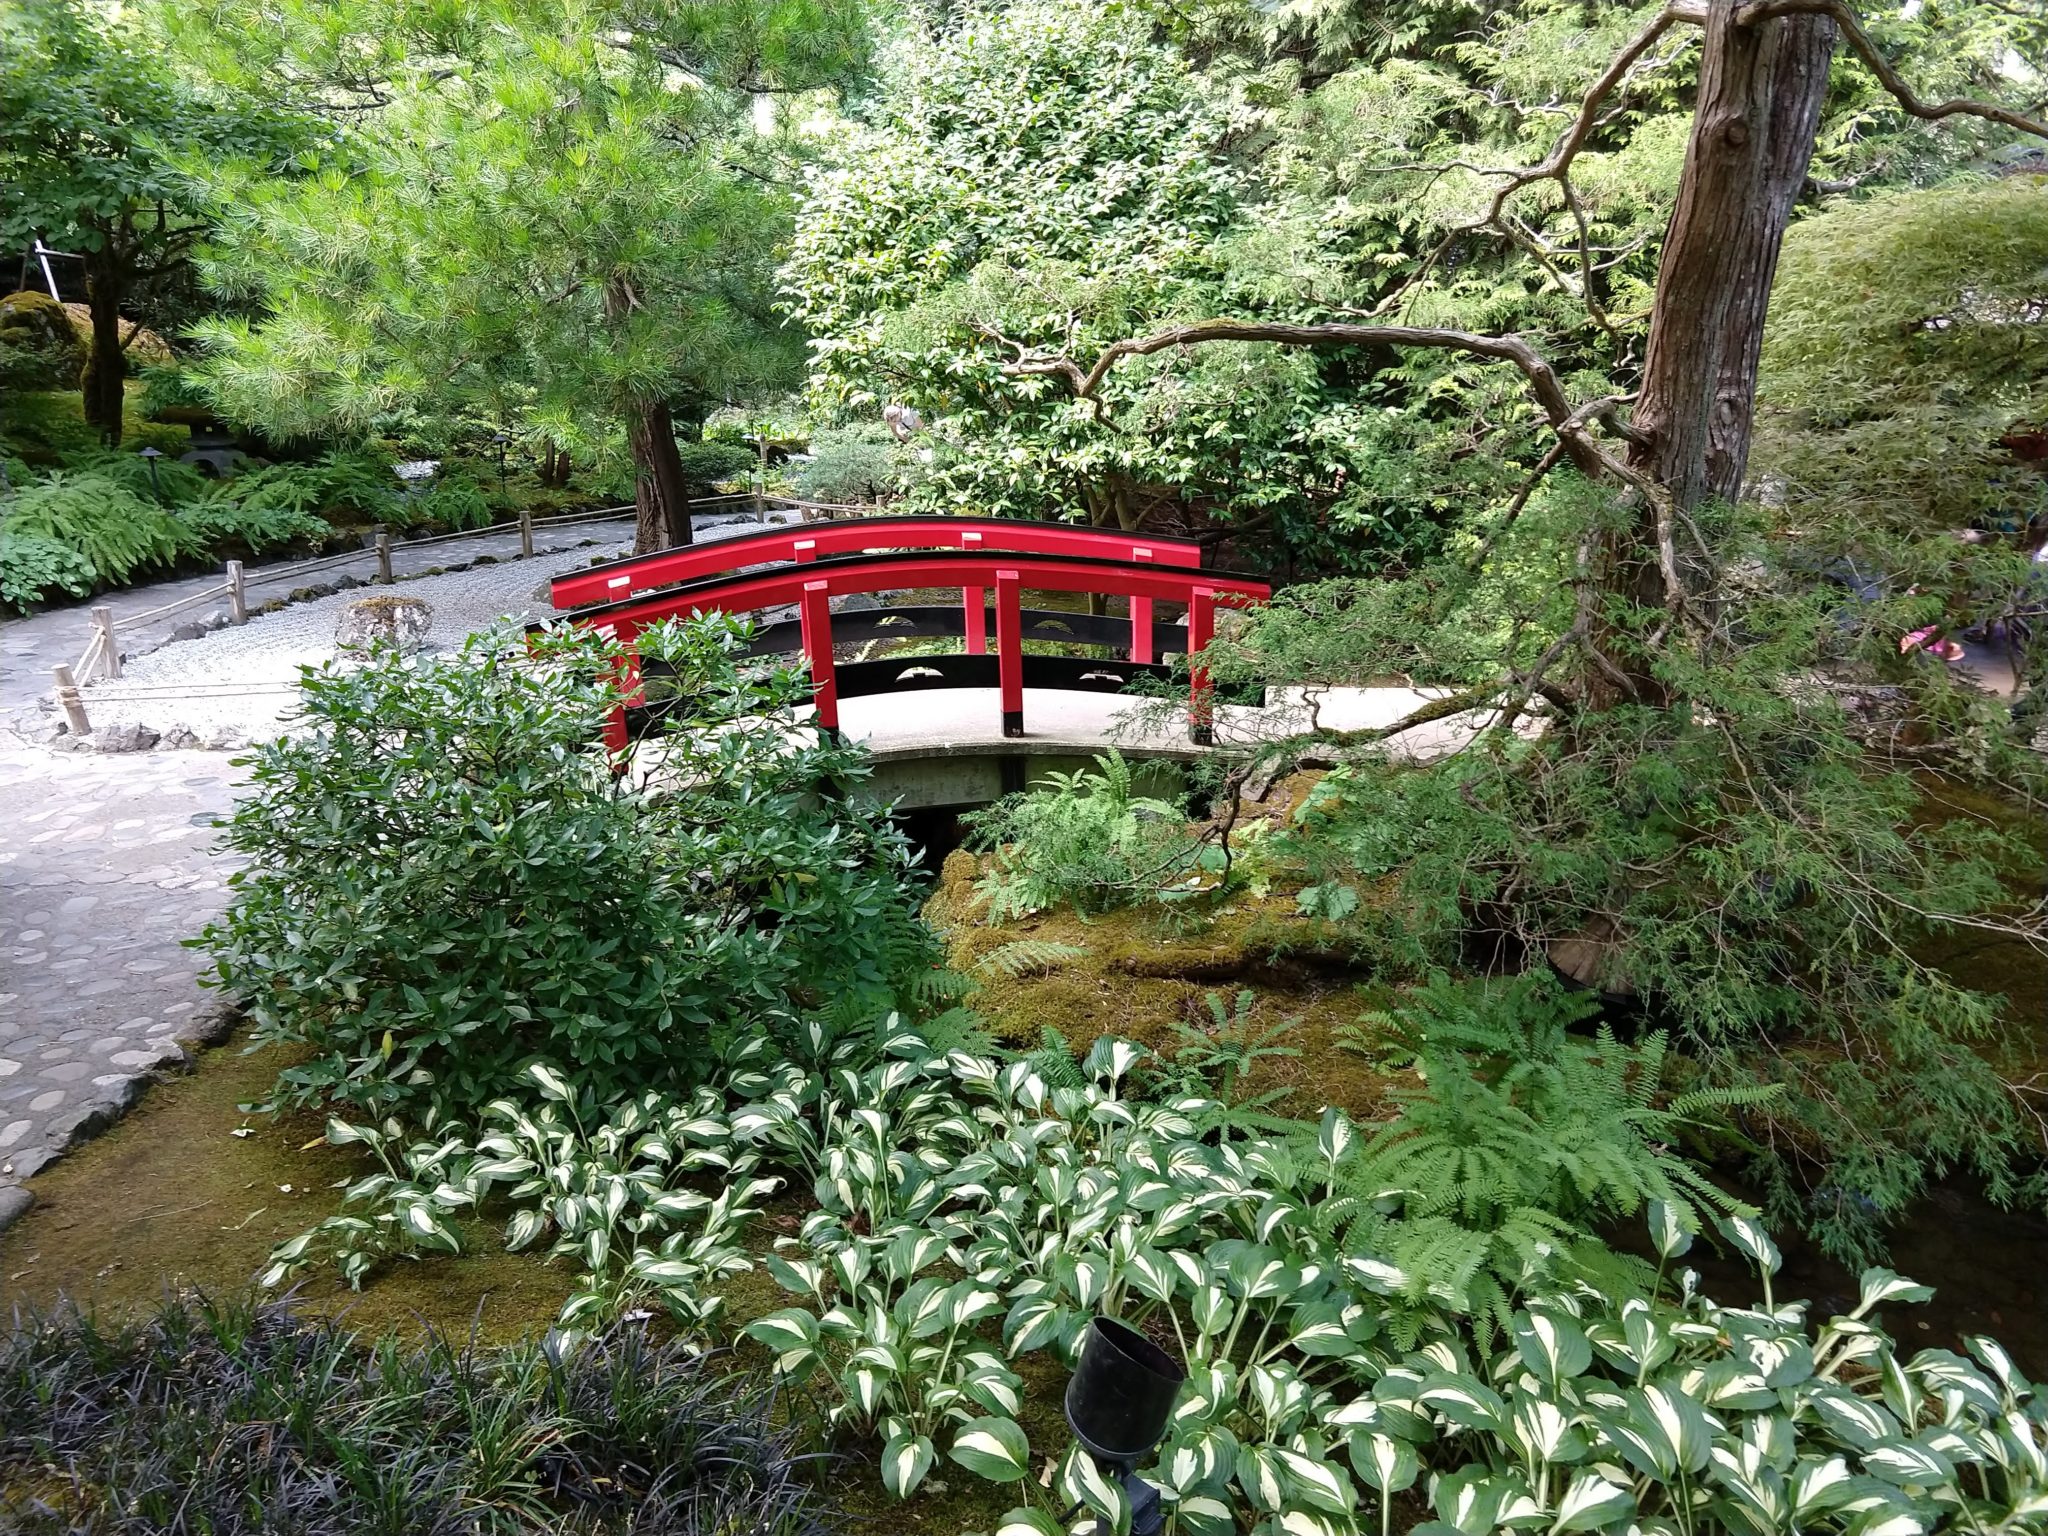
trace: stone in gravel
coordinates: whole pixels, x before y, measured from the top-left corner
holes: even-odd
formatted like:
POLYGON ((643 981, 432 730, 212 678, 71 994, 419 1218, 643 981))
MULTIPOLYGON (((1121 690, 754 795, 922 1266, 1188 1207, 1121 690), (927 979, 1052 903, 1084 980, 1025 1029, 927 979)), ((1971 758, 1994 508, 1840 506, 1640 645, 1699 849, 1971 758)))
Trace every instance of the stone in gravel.
POLYGON ((172 726, 164 732, 157 743, 156 750, 164 751, 193 749, 199 745, 198 737, 190 730, 181 726, 172 726))
POLYGON ((147 751, 154 747, 159 738, 158 733, 147 726, 132 722, 110 724, 96 728, 91 736, 92 750, 102 753, 123 753, 147 751))
POLYGON ((199 738, 198 745, 207 750, 238 750, 247 745, 247 736, 241 731, 228 725, 214 725, 199 738))
POLYGON ((29 1190, 19 1185, 0 1186, 0 1232, 4 1230, 28 1211, 34 1205, 34 1196, 29 1190))
POLYGON ((344 609, 336 628, 336 643, 339 648, 367 649, 380 643, 392 645, 405 654, 417 651, 432 627, 433 617, 431 606, 422 599, 389 595, 381 595, 353 602, 344 609))
POLYGON ((172 632, 172 640, 185 641, 202 638, 208 631, 207 626, 199 622, 189 622, 175 627, 172 632))

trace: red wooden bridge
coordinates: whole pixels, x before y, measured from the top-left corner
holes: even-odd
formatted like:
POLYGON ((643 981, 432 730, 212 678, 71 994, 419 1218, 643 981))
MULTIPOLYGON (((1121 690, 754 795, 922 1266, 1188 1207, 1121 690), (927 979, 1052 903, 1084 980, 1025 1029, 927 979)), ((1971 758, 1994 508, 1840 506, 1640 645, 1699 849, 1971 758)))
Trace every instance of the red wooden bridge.
MULTIPOLYGON (((1215 610, 1265 601, 1271 587, 1255 577, 1202 569, 1197 544, 1063 525, 978 517, 885 517, 782 527, 598 565, 554 579, 551 601, 574 622, 592 625, 632 650, 640 631, 671 618, 714 612, 742 615, 793 607, 797 617, 758 628, 753 654, 802 652, 814 682, 817 725, 837 731, 841 697, 940 687, 997 689, 1004 737, 1023 738, 1025 687, 1120 691, 1140 675, 1168 677, 1164 654, 1198 655, 1213 635, 1215 610), (961 653, 836 663, 839 644, 951 635, 964 641, 961 653), (1114 617, 1023 606, 1026 592, 1088 595, 1125 600, 1126 614, 1114 617), (833 598, 890 593, 925 594, 957 590, 958 601, 879 604, 833 612, 833 598), (1091 647, 1106 659, 1024 654, 1027 639, 1091 647), (1184 608, 1184 618, 1161 621, 1159 603, 1184 608)), ((622 749, 644 704, 636 660, 607 740, 622 749)), ((1207 740, 1212 705, 1209 678, 1196 666, 1190 683, 1189 720, 1195 741, 1207 740)))

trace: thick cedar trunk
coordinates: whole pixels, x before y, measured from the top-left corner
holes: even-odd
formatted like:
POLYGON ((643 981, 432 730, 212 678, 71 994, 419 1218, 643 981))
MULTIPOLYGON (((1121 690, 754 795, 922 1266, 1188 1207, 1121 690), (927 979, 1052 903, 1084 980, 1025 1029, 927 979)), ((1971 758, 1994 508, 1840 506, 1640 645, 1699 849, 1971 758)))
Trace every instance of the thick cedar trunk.
POLYGON ((1708 0, 1698 106, 1677 199, 1660 263, 1642 383, 1631 421, 1649 440, 1631 452, 1631 462, 1668 488, 1680 509, 1740 496, 1751 435, 1758 367, 1768 301, 1783 238, 1813 153, 1836 37, 1834 20, 1822 15, 1786 15, 1744 27, 1734 25, 1735 0, 1708 0))
POLYGON ((634 408, 629 427, 631 452, 636 469, 636 553, 648 553, 692 542, 688 492, 674 436, 673 420, 666 403, 641 401, 634 408))
MULTIPOLYGON (((1628 463, 1665 488, 1681 513, 1713 500, 1732 501, 1740 497, 1751 439, 1759 361, 1768 302, 1784 234, 1814 149, 1837 31, 1831 17, 1795 14, 1737 27, 1736 0, 1708 0, 1698 104, 1679 189, 1660 262, 1641 387, 1630 420, 1643 437, 1630 448, 1628 463)), ((1666 601, 1655 508, 1643 506, 1634 525, 1608 536, 1602 557, 1604 585, 1628 603, 1656 609, 1666 601)), ((1629 645, 1596 620, 1595 639, 1627 684, 1603 670, 1589 672, 1586 703, 1596 708, 1612 706, 1631 694, 1647 703, 1668 702, 1666 689, 1641 657, 1631 663, 1629 645)))
POLYGON ((98 429, 108 446, 118 446, 123 432, 124 383, 126 371, 120 333, 120 312, 126 289, 124 268, 109 245, 87 255, 87 293, 92 335, 89 357, 80 382, 84 419, 98 429))

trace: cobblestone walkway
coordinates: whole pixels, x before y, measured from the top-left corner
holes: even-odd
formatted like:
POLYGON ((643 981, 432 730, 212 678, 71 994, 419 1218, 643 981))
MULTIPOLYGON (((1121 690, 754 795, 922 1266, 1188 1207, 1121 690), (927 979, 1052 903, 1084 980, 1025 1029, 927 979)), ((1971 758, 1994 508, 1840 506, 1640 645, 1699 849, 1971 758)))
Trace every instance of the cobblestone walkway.
POLYGON ((212 1000, 194 984, 201 958, 180 943, 218 910, 227 867, 211 856, 211 821, 231 807, 233 772, 225 755, 189 752, 61 759, 39 748, 0 749, 0 802, 7 832, 0 850, 0 1161, 0 1223, 23 1201, 6 1188, 29 1176, 77 1136, 90 1134, 127 1109, 147 1072, 181 1058, 185 1042, 211 1033, 212 1000))
MULTIPOLYGON (((236 772, 227 753, 196 751, 62 755, 0 728, 0 1227, 30 1204, 21 1180, 128 1109, 153 1071, 177 1062, 219 1027, 215 998, 196 985, 203 959, 181 943, 221 911, 230 864, 213 853, 213 822, 232 808, 236 772)), ((17 727, 42 719, 52 663, 72 660, 85 644, 89 620, 83 606, 0 624, 0 718, 17 727)), ((517 611, 551 569, 589 556, 591 538, 615 539, 615 527, 568 527, 542 541, 539 558, 400 584, 399 593, 474 584, 476 602, 517 611)), ((198 662, 211 641, 241 647, 267 623, 281 640, 296 630, 289 611, 241 630, 175 644, 158 654, 198 662)), ((207 583, 201 577, 139 589, 108 599, 117 611, 140 612, 207 583)), ((468 548, 433 548, 438 563, 517 551, 495 537, 468 548)), ((163 634, 124 635, 124 648, 149 649, 163 634)), ((424 551, 397 562, 400 573, 428 564, 424 551)))

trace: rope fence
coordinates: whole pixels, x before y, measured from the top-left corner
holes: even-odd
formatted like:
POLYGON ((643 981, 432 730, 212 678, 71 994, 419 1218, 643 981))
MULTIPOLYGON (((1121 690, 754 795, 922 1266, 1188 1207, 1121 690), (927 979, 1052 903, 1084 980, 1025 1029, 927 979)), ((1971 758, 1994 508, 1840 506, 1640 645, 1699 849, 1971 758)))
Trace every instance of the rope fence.
MULTIPOLYGON (((400 551, 516 533, 521 537, 518 558, 532 558, 536 532, 616 520, 636 514, 631 504, 537 517, 524 512, 515 520, 408 540, 394 540, 381 527, 362 548, 246 571, 240 561, 227 561, 222 580, 143 612, 120 615, 119 624, 129 632, 226 597, 231 625, 247 622, 249 589, 290 583, 371 559, 377 564, 376 584, 394 582, 393 557, 400 551)), ((113 607, 101 603, 91 608, 92 634, 76 664, 54 668, 57 698, 75 734, 89 732, 80 684, 122 678, 121 655, 113 607)), ((747 509, 764 522, 770 511, 798 511, 806 521, 876 514, 879 506, 820 502, 770 494, 759 489, 695 498, 688 503, 691 517, 747 509)), ((175 694, 193 698, 234 696, 236 691, 278 691, 296 688, 296 682, 269 684, 130 685, 122 690, 95 689, 94 700, 140 702, 175 694)))

